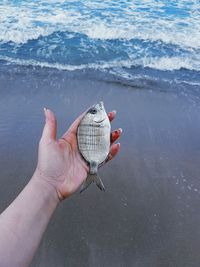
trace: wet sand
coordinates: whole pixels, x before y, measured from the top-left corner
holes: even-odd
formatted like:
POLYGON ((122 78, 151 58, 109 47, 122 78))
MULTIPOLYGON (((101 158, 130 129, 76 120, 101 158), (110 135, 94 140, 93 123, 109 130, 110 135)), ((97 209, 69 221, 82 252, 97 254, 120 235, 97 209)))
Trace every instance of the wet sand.
POLYGON ((0 166, 1 170, 0 179, 0 212, 17 196, 32 176, 36 164, 37 154, 37 146, 44 123, 43 107, 49 107, 56 113, 58 124, 58 136, 62 134, 73 120, 86 108, 99 100, 103 100, 108 110, 117 109, 117 116, 111 128, 123 127, 123 134, 121 141, 121 152, 115 159, 99 171, 106 188, 106 193, 101 192, 95 185, 91 185, 82 195, 78 193, 61 204, 55 213, 49 225, 37 254, 34 259, 31 267, 53 267, 57 266, 90 267, 96 266, 103 267, 120 267, 124 266, 147 267, 165 266, 198 267, 200 260, 200 156, 200 109, 199 96, 191 97, 184 94, 180 94, 181 88, 173 91, 166 88, 159 90, 159 84, 151 84, 151 89, 111 82, 106 81, 83 72, 79 73, 69 73, 43 69, 32 69, 20 67, 19 69, 1 69, 0 80, 0 166))

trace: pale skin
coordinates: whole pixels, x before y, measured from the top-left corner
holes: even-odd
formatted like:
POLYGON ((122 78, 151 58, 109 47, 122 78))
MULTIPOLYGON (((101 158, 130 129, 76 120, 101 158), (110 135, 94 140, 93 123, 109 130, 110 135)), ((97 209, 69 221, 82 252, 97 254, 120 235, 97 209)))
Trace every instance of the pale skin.
MULTIPOLYGON (((70 196, 77 191, 87 176, 89 169, 87 164, 79 153, 77 143, 76 134, 79 123, 84 114, 80 115, 60 139, 56 139, 56 119, 54 113, 48 109, 44 109, 46 120, 39 146, 38 153, 38 163, 35 172, 27 185, 17 197, 10 205, 0 216, 0 267, 25 267, 29 266, 36 251, 46 228, 51 217, 59 203, 70 196)), ((111 144, 109 156, 107 161, 111 160, 119 151, 120 144, 113 143, 118 139, 122 131, 119 127, 119 129, 111 133, 111 144)), ((115 111, 107 114, 111 122, 115 116, 115 111)))

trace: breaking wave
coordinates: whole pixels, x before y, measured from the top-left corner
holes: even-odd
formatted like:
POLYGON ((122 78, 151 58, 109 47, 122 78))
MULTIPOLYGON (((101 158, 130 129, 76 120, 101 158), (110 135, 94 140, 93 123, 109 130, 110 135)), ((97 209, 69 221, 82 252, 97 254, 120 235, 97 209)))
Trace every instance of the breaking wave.
POLYGON ((152 0, 132 1, 125 0, 117 1, 84 0, 75 1, 55 0, 49 1, 45 0, 27 1, 5 0, 0 3, 0 59, 14 64, 27 65, 55 68, 63 70, 72 70, 89 68, 100 69, 119 67, 119 68, 146 67, 162 70, 175 70, 184 69, 200 71, 200 33, 199 29, 200 19, 200 3, 196 1, 156 1, 152 0))

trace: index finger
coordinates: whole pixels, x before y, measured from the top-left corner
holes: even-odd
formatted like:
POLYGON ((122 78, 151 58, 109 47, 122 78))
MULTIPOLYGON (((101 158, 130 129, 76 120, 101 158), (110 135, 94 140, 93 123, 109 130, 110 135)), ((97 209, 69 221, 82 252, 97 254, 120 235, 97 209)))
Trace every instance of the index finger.
POLYGON ((79 115, 76 119, 71 125, 68 129, 64 134, 63 137, 69 133, 69 132, 75 134, 76 134, 77 130, 78 127, 82 119, 87 112, 87 109, 86 111, 79 115))

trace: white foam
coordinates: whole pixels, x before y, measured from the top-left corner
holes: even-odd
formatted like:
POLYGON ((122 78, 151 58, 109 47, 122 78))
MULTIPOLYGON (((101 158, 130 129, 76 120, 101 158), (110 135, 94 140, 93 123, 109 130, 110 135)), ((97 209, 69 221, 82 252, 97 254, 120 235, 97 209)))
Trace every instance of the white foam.
POLYGON ((101 70, 118 67, 127 67, 127 68, 131 67, 131 62, 127 61, 118 61, 116 60, 108 62, 103 62, 84 64, 76 65, 72 65, 56 63, 52 63, 39 61, 33 60, 18 59, 5 56, 0 56, 0 60, 2 60, 12 64, 15 64, 23 66, 43 67, 61 70, 72 71, 78 70, 89 69, 101 70))
POLYGON ((144 58, 142 59, 143 63, 142 63, 144 67, 148 67, 161 70, 178 70, 182 68, 188 69, 191 70, 195 70, 199 71, 200 69, 200 60, 198 55, 195 59, 193 59, 184 57, 184 58, 180 56, 181 57, 170 57, 152 58, 144 58))
MULTIPOLYGON (((0 56, 0 60, 4 60, 10 63, 27 66, 37 66, 51 68, 55 68, 61 70, 65 70, 70 71, 88 69, 97 69, 102 70, 107 69, 111 69, 115 68, 114 73, 117 73, 127 79, 132 77, 125 71, 121 68, 130 68, 133 66, 140 66, 147 67, 160 70, 166 70, 171 71, 175 69, 178 70, 182 68, 188 69, 190 70, 194 70, 193 62, 192 64, 188 59, 183 60, 182 58, 174 57, 170 58, 166 57, 155 59, 141 59, 133 61, 131 60, 117 60, 117 59, 109 61, 99 61, 95 63, 91 63, 85 64, 75 65, 56 63, 51 63, 43 61, 39 61, 31 59, 30 60, 22 59, 18 59, 6 56, 0 56)), ((195 70, 200 71, 200 62, 195 70)), ((193 85, 196 85, 195 81, 193 85)))
MULTIPOLYGON (((87 35, 91 38, 106 39, 132 39, 136 38, 154 41, 161 40, 165 43, 177 44, 181 47, 200 48, 200 33, 199 29, 200 21, 200 2, 195 0, 191 0, 188 9, 188 17, 180 16, 179 12, 166 16, 165 12, 163 8, 167 5, 165 1, 159 2, 153 0, 129 1, 131 2, 123 1, 118 2, 114 0, 103 1, 93 0, 80 0, 77 6, 74 1, 54 0, 50 1, 46 0, 37 0, 35 1, 25 1, 14 6, 11 1, 3 1, 0 5, 0 39, 6 42, 11 41, 18 43, 24 43, 31 39, 36 39, 41 35, 45 36, 55 31, 70 31, 82 33, 87 35), (100 15, 96 15, 95 11, 99 11, 100 15), (146 7, 150 10, 145 10, 146 7)), ((181 0, 176 4, 179 11, 185 10, 187 1, 181 0)))

